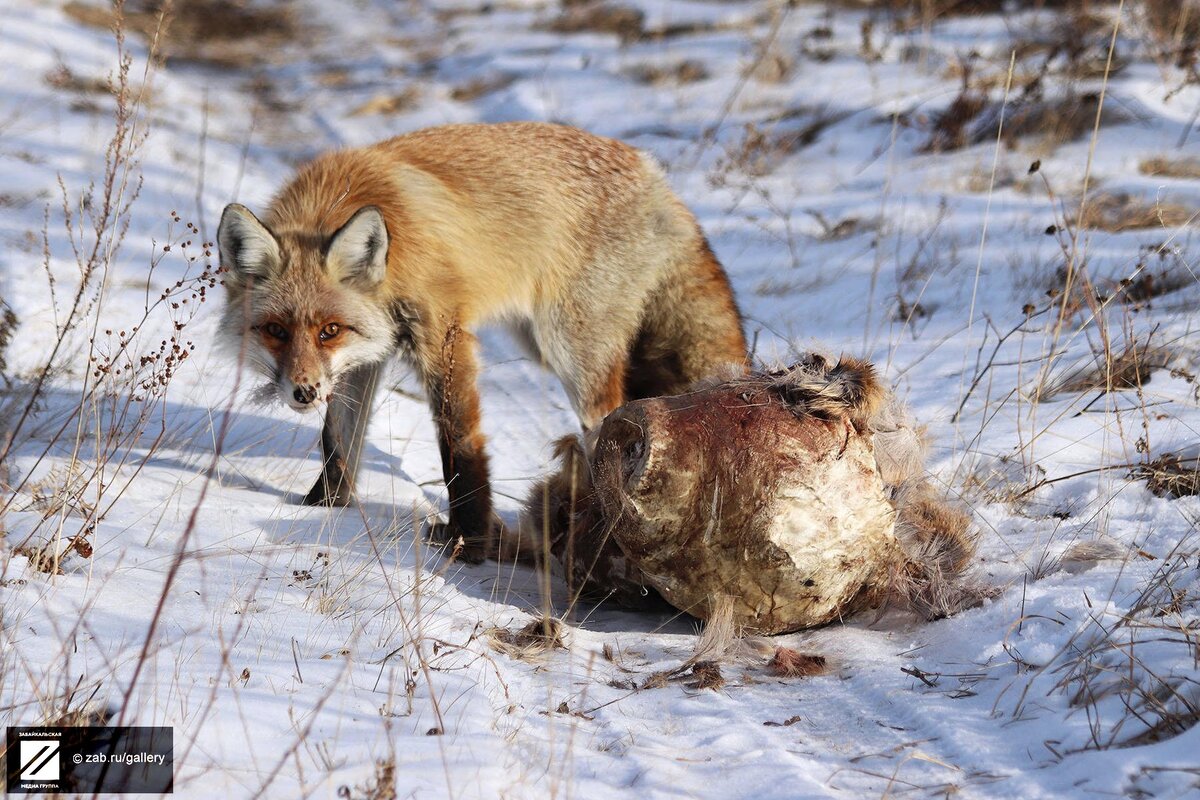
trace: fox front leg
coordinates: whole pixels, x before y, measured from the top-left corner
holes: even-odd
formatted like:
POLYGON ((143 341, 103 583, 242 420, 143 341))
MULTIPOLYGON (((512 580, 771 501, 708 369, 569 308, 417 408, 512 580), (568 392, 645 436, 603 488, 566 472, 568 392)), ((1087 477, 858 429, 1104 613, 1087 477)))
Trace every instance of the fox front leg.
POLYGON ((322 473, 303 500, 304 505, 346 506, 351 502, 376 388, 383 368, 383 364, 366 364, 352 369, 335 387, 333 396, 328 405, 321 436, 322 473))
POLYGON ((449 498, 449 522, 431 525, 431 538, 453 550, 461 540, 462 548, 458 555, 465 561, 477 564, 493 554, 498 522, 493 516, 485 442, 480 425, 480 402, 476 383, 478 371, 475 336, 455 325, 446 333, 436 369, 426 369, 425 381, 437 429, 444 478, 449 498))

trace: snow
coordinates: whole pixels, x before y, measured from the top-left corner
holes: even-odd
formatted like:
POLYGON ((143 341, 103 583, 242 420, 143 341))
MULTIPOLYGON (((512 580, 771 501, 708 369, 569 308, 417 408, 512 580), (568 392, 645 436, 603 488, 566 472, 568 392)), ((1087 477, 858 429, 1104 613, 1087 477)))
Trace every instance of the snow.
MULTIPOLYGON (((1103 88, 1121 118, 1061 144, 1037 137, 924 153, 932 122, 959 94, 958 66, 974 50, 1000 101, 1013 43, 1054 34, 1053 11, 943 17, 905 32, 853 4, 637 0, 648 28, 693 25, 694 31, 625 45, 609 32, 551 33, 559 7, 544 2, 332 3, 288 3, 304 30, 237 67, 178 57, 148 70, 146 40, 130 34, 131 81, 150 80, 132 135, 139 148, 123 197, 141 187, 85 326, 68 337, 43 400, 9 457, 0 546, 0 722, 38 724, 70 708, 111 709, 126 723, 175 727, 177 796, 331 797, 342 785, 363 796, 380 759, 395 759, 396 797, 1001 797, 1200 797, 1199 726, 1155 741, 1124 705, 1126 677, 1172 708, 1197 707, 1198 498, 1155 497, 1124 465, 1197 444, 1195 223, 1122 232, 1044 233, 1069 222, 1084 188, 1200 208, 1200 180, 1140 175, 1143 159, 1198 157, 1200 86, 1168 60, 1154 58, 1139 20, 1127 10, 1117 42, 1123 66, 1103 88), (998 592, 981 606, 933 623, 874 613, 770 642, 827 657, 828 675, 777 679, 753 658, 725 663, 723 689, 635 688, 684 662, 696 645, 696 623, 671 614, 567 604, 565 587, 518 566, 446 564, 413 530, 445 504, 433 426, 413 378, 397 365, 371 424, 358 508, 319 510, 295 504, 317 475, 318 419, 250 401, 259 382, 214 348, 221 289, 179 307, 145 307, 175 283, 199 275, 223 205, 234 200, 258 210, 299 161, 318 152, 440 123, 518 119, 566 121, 655 153, 728 268, 760 360, 782 362, 811 347, 873 358, 929 431, 931 476, 971 505, 982 535, 975 572, 998 592), (95 352, 113 354, 134 325, 133 363, 175 332, 191 349, 159 401, 126 408, 119 393, 79 409, 95 352), (1093 362, 1096 349, 1150 334, 1174 359, 1138 392, 1063 391, 1035 403, 1036 389, 1093 362), (1045 295, 1073 245, 1099 295, 1112 296, 1120 279, 1171 270, 1183 286, 1138 307, 1118 301, 1058 320, 1058 303, 1045 295), (522 627, 546 608, 566 619, 566 647, 525 662, 489 648, 486 629, 522 627), (58 576, 34 570, 21 544, 70 539, 96 506, 91 555, 68 554, 58 576), (698 81, 639 82, 639 67, 702 64, 698 81), (744 77, 766 45, 792 64, 782 81, 744 77), (1117 557, 1059 564, 1076 543, 1106 541, 1117 557), (354 114, 367 102, 409 91, 396 114, 354 114), (745 158, 747 124, 778 145, 745 158), (809 144, 785 144, 809 125, 817 132, 809 144), (463 87, 503 77, 478 97, 463 87)), ((10 372, 26 382, 49 355, 80 278, 72 245, 91 245, 82 193, 102 179, 114 108, 112 95, 78 87, 115 74, 118 55, 111 31, 81 23, 59 0, 0 0, 0 293, 22 322, 8 354, 10 372), (47 80, 62 65, 77 82, 47 80)), ((510 522, 532 479, 550 468, 549 442, 577 426, 563 390, 501 333, 487 331, 482 385, 495 497, 510 522)), ((1084 38, 1103 63, 1112 28, 1084 38)), ((1112 23, 1116 5, 1091 3, 1091 11, 1112 23)), ((1076 79, 1080 93, 1102 88, 1096 76, 1076 79)), ((1068 79, 1047 77, 1051 97, 1068 79)))

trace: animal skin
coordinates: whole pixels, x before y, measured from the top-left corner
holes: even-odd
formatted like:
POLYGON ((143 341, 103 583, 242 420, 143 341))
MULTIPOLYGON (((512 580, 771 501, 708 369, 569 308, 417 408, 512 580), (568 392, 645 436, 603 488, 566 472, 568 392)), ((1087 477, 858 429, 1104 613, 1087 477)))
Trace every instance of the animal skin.
POLYGON ((834 366, 816 355, 785 370, 739 375, 725 381, 707 381, 680 395, 632 401, 613 412, 585 442, 570 436, 557 445, 562 468, 531 490, 521 528, 504 543, 507 556, 538 556, 561 568, 571 591, 639 608, 659 598, 703 620, 725 612, 739 629, 768 635, 821 625, 884 603, 896 603, 927 617, 943 616, 981 599, 983 593, 962 578, 975 551, 970 517, 938 496, 924 478, 920 435, 906 425, 868 363, 845 357, 834 366))

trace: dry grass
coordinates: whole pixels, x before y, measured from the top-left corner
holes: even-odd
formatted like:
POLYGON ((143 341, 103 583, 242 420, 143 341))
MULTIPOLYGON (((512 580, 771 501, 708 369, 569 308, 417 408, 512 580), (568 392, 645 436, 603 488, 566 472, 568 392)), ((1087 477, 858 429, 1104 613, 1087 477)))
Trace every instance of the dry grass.
POLYGON ((743 127, 741 138, 730 146, 725 156, 720 159, 715 171, 718 176, 734 172, 753 177, 761 177, 773 173, 789 157, 816 143, 828 128, 846 118, 850 112, 832 111, 825 107, 791 109, 766 120, 762 124, 748 123, 743 127))
POLYGON ((1187 539, 1160 561, 1158 568, 1146 579, 1126 611, 1090 614, 1087 623, 1045 668, 1045 675, 1058 676, 1053 689, 1066 695, 1072 707, 1087 710, 1088 739, 1081 749, 1092 750, 1139 746, 1176 737, 1200 723, 1200 682, 1191 669, 1162 670, 1151 666, 1168 659, 1184 665, 1194 665, 1200 657, 1200 639, 1196 637, 1195 615, 1200 599, 1195 590, 1194 550, 1186 550, 1187 539))
POLYGON ((796 63, 795 58, 776 45, 763 52, 750 63, 746 70, 746 76, 758 82, 772 84, 782 84, 789 80, 793 75, 796 63))
POLYGON ((1100 193, 1091 198, 1081 212, 1076 213, 1074 224, 1085 229, 1113 232, 1158 228, 1174 228, 1190 224, 1197 218, 1198 210, 1179 203, 1151 201, 1126 193, 1100 193))
POLYGON ((337 796, 346 800, 397 800, 396 781, 396 766, 394 756, 388 758, 377 760, 375 764, 375 773, 372 779, 354 788, 344 785, 338 788, 337 796))
POLYGON ((717 691, 726 686, 726 681, 720 669, 719 663, 712 661, 702 661, 693 665, 689 676, 690 680, 685 685, 689 688, 699 690, 707 689, 717 691))
POLYGON ((369 115, 389 115, 401 113, 411 110, 419 104, 421 97, 421 90, 416 86, 410 86, 398 93, 389 93, 379 94, 351 111, 348 115, 353 117, 369 115))
POLYGON ((46 73, 45 80, 48 85, 54 88, 69 92, 84 94, 112 94, 113 87, 107 78, 85 77, 76 74, 64 64, 60 64, 46 73))
POLYGON ((642 38, 644 31, 643 27, 645 15, 641 10, 632 7, 600 2, 568 3, 560 14, 544 26, 546 30, 558 33, 581 33, 586 32, 616 34, 622 41, 629 42, 642 38))
POLYGON ((503 628, 491 628, 485 632, 489 645, 495 650, 516 659, 525 660, 535 660, 553 650, 565 648, 562 624, 557 620, 547 616, 533 621, 518 630, 503 628))
POLYGON ((1121 350, 1108 353, 1098 352, 1093 363, 1068 368, 1050 378, 1032 394, 1035 402, 1049 401, 1065 393, 1107 392, 1139 388, 1150 382, 1154 370, 1168 368, 1178 355, 1148 342, 1127 341, 1121 350))
MULTIPOLYGON (((1048 151, 1092 133, 1101 98, 1098 94, 1069 92, 1058 99, 1022 98, 1011 99, 1006 106, 1002 101, 990 99, 987 94, 972 86, 963 89, 947 109, 933 119, 928 136, 920 151, 927 153, 938 153, 996 141, 1003 111, 1002 143, 1014 148, 1023 143, 1048 151)), ((1107 104, 1101 113, 1101 125, 1110 125, 1126 121, 1126 116, 1107 104)))
POLYGON ((1184 268, 1166 267, 1158 270, 1147 268, 1135 278, 1127 278, 1120 281, 1117 287, 1121 292, 1120 299, 1124 302, 1139 308, 1147 305, 1155 299, 1173 293, 1193 284, 1196 280, 1184 268))
POLYGON ((0 398, 4 397, 3 390, 8 387, 10 379, 8 375, 7 351, 18 326, 18 319, 6 301, 0 297, 0 398))
POLYGON ((692 59, 686 59, 670 64, 656 64, 652 63, 635 66, 625 70, 625 74, 639 83, 655 86, 672 86, 688 84, 704 80, 709 77, 709 73, 703 62, 692 59))
POLYGON ((659 41, 677 37, 745 27, 745 23, 728 23, 701 21, 672 24, 651 28, 645 27, 645 14, 639 8, 595 0, 564 0, 561 11, 556 17, 538 26, 540 29, 558 33, 592 33, 615 34, 623 44, 641 41, 659 41))
POLYGON ((242 0, 129 0, 120 16, 112 9, 73 0, 64 6, 64 12, 78 22, 110 30, 120 22, 125 30, 152 42, 157 37, 159 55, 167 60, 177 59, 235 68, 242 68, 270 61, 271 53, 288 44, 302 39, 308 31, 299 21, 290 5, 282 2, 252 5, 242 0), (160 32, 160 18, 164 23, 160 32))
POLYGON ((1182 457, 1173 453, 1166 453, 1135 469, 1134 476, 1145 481, 1149 490, 1157 496, 1175 498, 1200 495, 1200 460, 1194 457, 1182 457))
POLYGON ((1180 55, 1188 51, 1195 57, 1195 51, 1200 41, 1200 2, 1196 0, 1141 0, 1133 5, 1134 12, 1138 20, 1147 31, 1162 44, 1175 48, 1180 55))
POLYGON ((1200 158, 1194 157, 1180 157, 1176 158, 1160 157, 1143 160, 1139 165, 1139 170, 1141 174, 1149 176, 1196 180, 1200 180, 1200 158))
POLYGON ((516 81, 516 76, 508 73, 494 73, 494 74, 477 77, 456 86, 450 91, 450 98, 458 102, 467 103, 506 88, 516 81))

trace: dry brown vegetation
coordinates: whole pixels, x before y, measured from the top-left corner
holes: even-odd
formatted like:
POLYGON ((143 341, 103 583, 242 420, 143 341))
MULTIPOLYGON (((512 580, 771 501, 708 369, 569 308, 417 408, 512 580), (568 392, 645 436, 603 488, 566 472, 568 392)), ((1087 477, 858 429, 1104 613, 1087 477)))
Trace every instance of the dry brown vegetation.
POLYGON ((1194 64, 1196 49, 1200 42, 1200 3, 1195 0, 1141 0, 1133 5, 1134 11, 1142 25, 1156 38, 1162 43, 1176 48, 1178 54, 1185 55, 1190 51, 1191 63, 1194 64))
POLYGON ((1149 490, 1158 497, 1177 497, 1200 495, 1200 461, 1193 457, 1182 457, 1173 453, 1166 453, 1134 469, 1134 475, 1145 481, 1149 490))
POLYGON ((1200 158, 1194 157, 1181 157, 1175 158, 1159 157, 1143 160, 1139 165, 1139 170, 1143 175, 1172 178, 1196 180, 1200 178, 1200 158))
POLYGON ((105 78, 79 76, 64 64, 60 64, 45 74, 45 79, 47 84, 59 90, 84 94, 112 94, 111 83, 105 78))
POLYGON ((1023 140, 1033 140, 1036 146, 1047 150, 1088 135, 1093 129, 1099 111, 1101 126, 1127 121, 1127 116, 1108 104, 1101 111, 1099 94, 1069 92, 1055 99, 1044 99, 1031 93, 1007 101, 993 100, 972 85, 965 87, 946 110, 933 118, 927 140, 920 149, 927 153, 938 153, 997 140, 997 135, 1008 147, 1015 147, 1023 140))
POLYGON ((520 629, 492 628, 486 632, 488 643, 495 650, 516 659, 528 660, 537 658, 552 650, 564 648, 563 627, 559 621, 547 616, 535 620, 520 629))
POLYGON ((156 41, 158 54, 166 60, 178 59, 228 67, 245 67, 270 61, 273 51, 302 37, 308 31, 299 21, 289 5, 282 2, 252 5, 241 0, 127 0, 122 11, 73 0, 63 8, 67 15, 87 25, 108 29, 118 25, 150 42, 156 41))
POLYGON ((1064 393, 1107 392, 1139 388, 1150 382, 1154 371, 1169 368, 1178 356, 1162 347, 1152 345, 1148 342, 1130 341, 1124 344, 1120 350, 1096 353, 1094 363, 1068 368, 1048 379, 1033 395, 1036 401, 1048 401, 1064 393))
POLYGON ((598 2, 586 2, 582 3, 566 3, 561 14, 545 25, 546 30, 559 33, 576 33, 587 32, 616 34, 622 41, 634 41, 642 37, 644 31, 643 26, 645 15, 641 10, 632 7, 598 2))
MULTIPOLYGON (((1194 580, 1194 550, 1179 549, 1160 559, 1154 573, 1144 581, 1132 604, 1118 616, 1089 615, 1089 621, 1051 663, 1045 666, 1045 674, 1057 677, 1053 689, 1065 695, 1073 708, 1087 708, 1088 739, 1083 748, 1099 750, 1144 745, 1181 735, 1200 722, 1200 683, 1193 672, 1154 670, 1145 660, 1149 652, 1173 650, 1182 663, 1195 663, 1200 652, 1189 615, 1198 598, 1189 588, 1194 580), (1111 713, 1100 713, 1101 704, 1107 705, 1111 713)), ((1025 697, 1018 705, 1018 715, 1022 705, 1033 698, 1025 697)))
POLYGON ((743 27, 743 23, 727 23, 703 21, 670 24, 659 27, 645 27, 645 13, 638 8, 600 0, 563 0, 561 12, 554 18, 538 26, 544 30, 559 33, 600 33, 615 34, 624 43, 661 40, 688 35, 743 27))
POLYGON ((1190 224, 1197 218, 1198 210, 1180 203, 1151 201, 1127 193, 1103 193, 1090 198, 1073 221, 1081 228, 1111 232, 1156 228, 1174 228, 1190 224))
POLYGON ((337 796, 342 800, 396 800, 397 796, 396 785, 396 772, 395 756, 376 760, 374 778, 354 788, 345 785, 338 787, 337 796))
POLYGON ((1194 279, 1185 269, 1170 267, 1166 267, 1158 270, 1147 268, 1135 278, 1122 280, 1118 284, 1118 288, 1121 292, 1120 299, 1124 302, 1137 307, 1143 306, 1158 298, 1180 290, 1194 283, 1194 279))
POLYGON ((515 81, 517 76, 507 73, 497 73, 490 75, 477 77, 456 86, 450 91, 450 98, 458 102, 470 102, 479 98, 507 88, 515 81))
POLYGON ((672 64, 646 64, 633 67, 625 71, 625 74, 640 83, 657 86, 686 84, 703 80, 709 77, 708 71, 702 62, 692 59, 686 59, 672 64))
POLYGON ((412 85, 397 93, 385 93, 377 95, 351 111, 348 116, 381 115, 387 115, 400 113, 410 110, 419 104, 422 93, 417 86, 412 85))
POLYGON ((734 170, 751 177, 771 174, 789 157, 816 143, 828 128, 850 116, 848 111, 835 111, 821 107, 811 108, 806 107, 791 109, 768 119, 762 124, 748 123, 743 127, 741 137, 729 147, 727 154, 720 159, 715 171, 716 179, 734 170))

